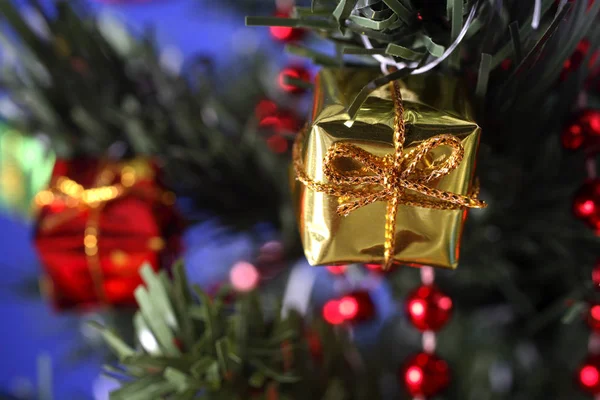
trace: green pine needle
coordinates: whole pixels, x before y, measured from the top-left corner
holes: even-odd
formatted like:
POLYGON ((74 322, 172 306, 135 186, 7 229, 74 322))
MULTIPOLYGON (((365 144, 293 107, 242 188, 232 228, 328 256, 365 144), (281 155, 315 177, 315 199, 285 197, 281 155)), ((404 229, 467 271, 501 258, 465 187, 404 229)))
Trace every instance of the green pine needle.
MULTIPOLYGON (((111 394, 111 399, 152 398, 159 396, 178 399, 189 398, 194 393, 203 393, 218 396, 225 393, 234 394, 239 398, 246 398, 248 391, 260 388, 267 390, 270 385, 275 383, 282 394, 295 398, 318 397, 327 390, 327 379, 320 383, 312 378, 314 360, 305 344, 304 333, 308 328, 298 315, 292 311, 286 318, 282 318, 280 309, 274 310, 276 317, 266 317, 257 293, 251 293, 238 296, 233 307, 217 306, 217 298, 212 298, 199 288, 194 286, 193 291, 181 284, 186 281, 182 263, 177 263, 174 269, 174 282, 160 279, 161 274, 155 272, 148 266, 143 267, 141 273, 148 288, 141 286, 135 291, 140 309, 135 318, 142 318, 145 324, 136 324, 138 338, 152 336, 159 346, 158 350, 144 351, 145 342, 135 351, 105 327, 92 323, 94 327, 100 330, 107 343, 120 359, 123 371, 110 368, 106 371, 127 377, 120 388, 111 394), (174 293, 174 288, 182 294, 172 299, 159 293, 174 293), (189 338, 190 346, 179 340, 185 334, 192 334, 189 338), (243 314, 230 313, 235 308, 244 309, 243 314), (176 321, 171 321, 172 316, 170 310, 176 310, 176 321), (193 326, 192 331, 185 327, 191 322, 193 326), (287 354, 294 354, 293 363, 287 354)), ((327 358, 340 358, 336 336, 328 329, 322 340, 334 341, 323 348, 327 358)), ((334 379, 340 373, 351 377, 355 372, 346 367, 338 371, 323 371, 334 379)), ((354 381, 359 382, 362 378, 357 375, 354 381)))

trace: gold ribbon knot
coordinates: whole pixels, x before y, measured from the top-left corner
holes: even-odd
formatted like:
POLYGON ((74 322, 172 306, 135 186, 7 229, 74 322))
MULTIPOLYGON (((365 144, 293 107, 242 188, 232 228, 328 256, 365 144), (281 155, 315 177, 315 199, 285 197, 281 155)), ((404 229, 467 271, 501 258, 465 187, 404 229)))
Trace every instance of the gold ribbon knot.
POLYGON ((324 160, 324 173, 329 183, 317 182, 307 176, 302 163, 300 149, 306 129, 299 134, 294 145, 293 154, 296 178, 312 190, 339 197, 341 202, 337 209, 337 214, 346 216, 356 209, 378 201, 387 201, 385 232, 383 269, 389 269, 394 261, 396 217, 399 205, 404 205, 447 210, 470 208, 483 208, 487 206, 483 201, 477 199, 478 189, 477 184, 468 196, 461 195, 436 189, 426 185, 430 182, 447 175, 457 168, 464 156, 464 149, 460 140, 455 136, 448 134, 441 134, 427 139, 408 152, 404 152, 405 131, 404 112, 399 85, 394 81, 390 84, 395 111, 394 130, 393 140, 394 153, 380 158, 352 144, 336 142, 328 150, 324 160), (430 151, 445 145, 452 150, 451 154, 442 160, 423 167, 430 151), (351 159, 361 167, 349 170, 338 168, 340 159, 351 159))

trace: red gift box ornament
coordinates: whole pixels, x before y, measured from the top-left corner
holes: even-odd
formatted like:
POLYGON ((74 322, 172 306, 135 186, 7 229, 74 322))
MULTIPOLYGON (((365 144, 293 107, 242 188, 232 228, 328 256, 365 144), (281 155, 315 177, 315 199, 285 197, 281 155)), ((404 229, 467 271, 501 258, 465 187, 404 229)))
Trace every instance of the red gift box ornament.
POLYGON ((54 167, 50 188, 35 195, 35 203, 39 210, 35 234, 35 244, 49 279, 44 283, 57 308, 89 307, 101 304, 107 305, 135 305, 134 291, 142 282, 137 270, 147 261, 156 271, 163 263, 170 262, 178 249, 179 221, 172 207, 175 199, 173 194, 162 189, 155 179, 156 170, 150 161, 145 159, 136 159, 124 162, 110 162, 95 160, 58 161, 54 167))

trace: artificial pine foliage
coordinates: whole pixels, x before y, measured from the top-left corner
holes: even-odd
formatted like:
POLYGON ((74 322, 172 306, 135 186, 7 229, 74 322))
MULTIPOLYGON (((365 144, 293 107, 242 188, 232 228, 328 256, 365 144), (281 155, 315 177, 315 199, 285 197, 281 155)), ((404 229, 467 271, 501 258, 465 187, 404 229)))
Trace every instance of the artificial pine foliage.
POLYGON ((273 398, 292 399, 310 398, 339 399, 377 398, 376 388, 349 359, 356 356, 356 350, 343 336, 333 334, 331 328, 318 319, 309 325, 294 311, 284 316, 280 307, 262 306, 260 296, 257 292, 236 294, 229 288, 224 286, 217 295, 211 298, 197 286, 189 287, 182 264, 173 267, 173 280, 169 279, 164 272, 157 274, 147 265, 140 270, 146 285, 135 290, 140 309, 134 317, 138 349, 133 349, 108 329, 93 323, 100 329, 107 343, 119 358, 120 366, 107 368, 106 372, 122 381, 122 386, 111 394, 111 399, 124 400, 153 398, 184 399, 269 399, 273 398))
MULTIPOLYGON (((41 25, 35 28, 29 25, 12 1, 0 1, 0 19, 10 28, 1 35, 3 46, 16 58, 15 62, 3 65, 0 84, 21 112, 10 116, 10 123, 24 132, 48 136, 57 156, 62 158, 85 157, 129 158, 138 155, 154 156, 163 170, 169 187, 182 196, 190 198, 199 213, 221 216, 231 226, 242 229, 259 222, 268 221, 289 232, 291 219, 286 216, 285 181, 285 162, 270 151, 256 135, 257 124, 252 113, 253 107, 265 93, 258 80, 241 81, 230 78, 238 73, 232 69, 230 74, 216 74, 209 61, 201 57, 188 61, 181 75, 163 65, 151 31, 144 33, 140 40, 121 26, 98 22, 81 1, 52 0, 50 9, 33 0, 28 5, 40 15, 41 25), (217 88, 225 92, 243 93, 234 102, 215 93, 217 88)), ((244 60, 246 76, 250 76, 265 68, 264 59, 257 58, 252 65, 244 60)))

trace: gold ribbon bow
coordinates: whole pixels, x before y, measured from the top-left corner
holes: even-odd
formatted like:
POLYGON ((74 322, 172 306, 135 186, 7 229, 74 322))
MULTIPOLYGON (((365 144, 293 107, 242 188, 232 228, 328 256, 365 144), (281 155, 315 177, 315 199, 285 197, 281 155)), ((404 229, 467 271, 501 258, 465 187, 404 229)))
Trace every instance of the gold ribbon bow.
POLYGON ((428 187, 429 182, 447 175, 457 168, 464 156, 464 149, 459 139, 449 134, 441 134, 427 139, 408 152, 404 152, 405 131, 404 112, 399 84, 395 81, 390 84, 395 113, 393 141, 394 153, 383 157, 376 156, 352 144, 336 142, 328 149, 324 162, 324 174, 330 183, 317 182, 307 176, 301 158, 301 147, 306 129, 299 134, 294 144, 293 154, 294 166, 297 179, 312 190, 343 198, 337 209, 338 214, 344 216, 361 207, 379 201, 387 201, 385 232, 384 255, 383 270, 389 269, 393 262, 395 243, 396 215, 399 205, 406 205, 437 209, 450 210, 468 208, 483 208, 487 206, 484 202, 477 199, 478 189, 476 184, 469 196, 461 195, 428 187), (448 146, 453 152, 442 161, 423 168, 422 164, 429 152, 440 146, 448 146), (340 171, 336 166, 336 161, 343 158, 352 159, 360 164, 360 169, 349 171, 340 171))

